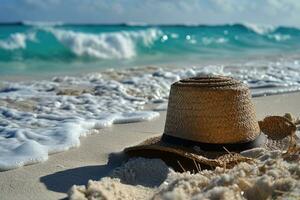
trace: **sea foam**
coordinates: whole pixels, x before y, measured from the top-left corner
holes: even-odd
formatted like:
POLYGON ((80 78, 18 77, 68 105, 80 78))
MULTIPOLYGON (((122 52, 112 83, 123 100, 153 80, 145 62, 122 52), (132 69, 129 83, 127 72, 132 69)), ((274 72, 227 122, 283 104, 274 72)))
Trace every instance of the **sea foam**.
POLYGON ((35 41, 36 37, 35 36, 35 32, 30 32, 26 33, 14 33, 9 36, 10 37, 4 40, 0 40, 0 48, 8 50, 23 49, 27 48, 26 47, 26 42, 29 41, 35 41))
POLYGON ((158 111, 165 110, 171 84, 180 79, 198 75, 217 74, 232 76, 248 84, 252 90, 253 96, 258 96, 283 92, 296 91, 300 90, 300 75, 299 64, 286 62, 278 63, 261 64, 254 66, 250 63, 239 66, 230 66, 214 65, 202 67, 194 67, 183 69, 143 68, 138 68, 127 70, 110 70, 100 73, 95 73, 79 77, 56 77, 51 80, 24 82, 1 82, 0 93, 0 170, 9 170, 25 165, 48 160, 48 154, 64 151, 80 145, 80 137, 90 134, 95 130, 103 129, 118 123, 127 123, 151 120, 159 115, 158 111))

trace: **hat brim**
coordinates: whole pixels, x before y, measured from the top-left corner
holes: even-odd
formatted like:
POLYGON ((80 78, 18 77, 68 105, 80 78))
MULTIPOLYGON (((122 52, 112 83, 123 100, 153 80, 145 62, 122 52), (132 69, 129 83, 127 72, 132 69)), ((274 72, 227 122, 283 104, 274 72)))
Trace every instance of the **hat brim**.
MULTIPOLYGON (((124 152, 130 157, 134 157, 157 158, 162 159, 165 163, 171 167, 176 171, 182 172, 185 171, 197 171, 203 169, 213 169, 216 167, 221 167, 230 168, 240 162, 253 162, 253 159, 241 156, 238 152, 245 150, 245 149, 236 150, 233 152, 225 148, 221 151, 205 150, 199 146, 194 146, 187 147, 187 146, 170 143, 165 141, 162 136, 158 136, 146 140, 140 144, 130 147, 124 149, 124 152)), ((268 150, 285 150, 289 147, 290 141, 289 137, 284 138, 280 140, 272 140, 262 133, 258 136, 264 141, 260 143, 258 147, 264 148, 268 150)))

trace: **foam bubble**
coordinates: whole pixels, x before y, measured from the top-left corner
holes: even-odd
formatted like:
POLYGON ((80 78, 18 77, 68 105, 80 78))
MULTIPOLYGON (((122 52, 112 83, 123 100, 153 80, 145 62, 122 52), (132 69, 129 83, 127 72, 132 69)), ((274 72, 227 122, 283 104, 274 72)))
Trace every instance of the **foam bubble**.
POLYGON ((228 39, 221 37, 217 38, 211 37, 203 37, 202 39, 202 43, 205 45, 216 44, 220 44, 227 43, 228 41, 228 39))

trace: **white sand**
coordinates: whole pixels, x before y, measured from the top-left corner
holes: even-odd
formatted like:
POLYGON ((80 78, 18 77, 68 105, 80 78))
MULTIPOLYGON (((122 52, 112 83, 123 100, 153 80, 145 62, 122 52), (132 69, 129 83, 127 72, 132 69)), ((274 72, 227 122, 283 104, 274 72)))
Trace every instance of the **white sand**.
MULTIPOLYGON (((99 134, 95 134, 81 139, 81 147, 62 153, 51 155, 47 162, 23 167, 15 170, 0 172, 0 189, 1 199, 55 199, 67 197, 66 193, 72 185, 86 185, 89 180, 98 180, 110 174, 111 170, 118 166, 122 160, 121 157, 115 156, 108 159, 108 153, 121 151, 124 147, 136 144, 145 139, 152 136, 161 134, 163 130, 165 114, 163 111, 161 117, 150 122, 117 125, 112 128, 102 130, 99 134)), ((123 195, 122 199, 128 197, 150 197, 159 191, 164 191, 156 195, 157 198, 168 198, 164 195, 170 194, 170 198, 177 192, 172 190, 178 187, 169 187, 160 183, 163 180, 150 180, 149 177, 161 177, 168 179, 169 184, 176 178, 184 183, 184 189, 179 188, 182 194, 188 197, 192 195, 188 191, 193 191, 192 186, 195 184, 204 184, 196 178, 193 182, 190 174, 176 174, 169 172, 167 168, 161 168, 157 171, 153 170, 151 175, 144 177, 136 175, 135 168, 126 167, 127 170, 133 169, 130 173, 125 172, 121 169, 118 174, 114 173, 117 179, 105 178, 108 180, 103 187, 110 188, 106 195, 117 192, 123 195), (113 186, 123 187, 112 190, 113 186), (118 183, 125 179, 127 182, 118 183), (141 183, 142 181, 143 185, 135 186, 141 183), (187 189, 191 186, 191 190, 187 189)), ((276 114, 281 115, 286 112, 290 112, 297 116, 300 112, 299 102, 300 98, 300 93, 293 93, 289 94, 255 98, 254 101, 257 109, 258 119, 268 114, 276 114)), ((214 194, 227 195, 232 195, 230 192, 225 194, 221 182, 219 187, 215 188, 213 193, 208 190, 202 194, 205 197, 210 197, 214 194)), ((291 173, 287 168, 278 177, 286 178, 285 171, 291 173)), ((235 185, 231 181, 229 185, 235 185)), ((275 183, 272 182, 273 189, 275 183)), ((159 166, 164 165, 160 162, 159 166)), ((220 170, 219 174, 224 173, 220 170)), ((209 178, 210 182, 214 179, 209 178)))
POLYGON ((254 199, 261 200, 269 198, 282 198, 295 199, 300 196, 300 170, 299 161, 300 155, 296 156, 293 161, 286 161, 282 159, 280 151, 276 151, 268 152, 261 148, 257 148, 241 153, 257 160, 257 164, 241 163, 231 169, 217 168, 213 171, 209 170, 203 170, 196 174, 184 173, 176 173, 165 165, 160 159, 148 159, 140 158, 131 160, 119 168, 113 171, 110 178, 106 177, 101 179, 101 181, 89 181, 87 187, 83 186, 73 186, 69 193, 72 200, 97 199, 163 199, 165 200, 180 199, 254 199))

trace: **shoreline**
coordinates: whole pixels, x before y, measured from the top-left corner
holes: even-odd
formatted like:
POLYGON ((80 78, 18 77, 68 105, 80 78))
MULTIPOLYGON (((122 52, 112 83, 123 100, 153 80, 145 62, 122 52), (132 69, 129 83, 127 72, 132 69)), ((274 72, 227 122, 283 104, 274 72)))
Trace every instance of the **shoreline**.
MULTIPOLYGON (((106 176, 113 169, 121 164, 123 158, 118 156, 114 159, 110 159, 112 163, 107 163, 109 154, 122 151, 125 147, 137 144, 147 138, 154 136, 161 135, 164 127, 165 112, 162 112, 160 117, 148 122, 144 122, 125 124, 117 124, 110 128, 100 130, 99 133, 80 138, 82 145, 78 148, 73 148, 68 151, 50 155, 49 160, 45 162, 26 166, 12 170, 0 172, 0 193, 4 194, 3 199, 52 199, 65 198, 67 192, 72 185, 86 185, 89 179, 98 180, 102 177, 106 176)), ((300 96, 300 92, 284 94, 279 95, 253 98, 257 113, 258 120, 267 115, 282 115, 289 112, 296 116, 299 116, 300 110, 299 104, 300 96)))
MULTIPOLYGON (((125 64, 118 63, 96 67, 97 65, 102 64, 92 61, 85 62, 83 61, 73 63, 73 68, 68 68, 68 70, 57 70, 54 74, 53 70, 47 71, 33 71, 29 73, 25 73, 21 75, 17 73, 8 75, 0 74, 1 81, 29 81, 50 80, 55 77, 62 77, 67 76, 78 77, 89 74, 96 73, 101 73, 113 70, 115 71, 132 70, 141 70, 149 68, 161 68, 165 70, 175 70, 184 69, 201 68, 209 66, 219 66, 231 68, 238 68, 242 66, 243 68, 247 69, 247 67, 259 67, 263 68, 271 63, 276 64, 277 62, 294 61, 299 59, 298 54, 292 54, 288 56, 284 56, 280 54, 274 56, 250 56, 243 58, 225 58, 217 60, 208 59, 194 60, 176 61, 178 60, 168 61, 157 61, 149 62, 152 64, 144 63, 146 64, 134 63, 125 64), (88 67, 81 67, 86 65, 86 63, 88 67), (252 61, 255 59, 256 63, 252 61), (70 70, 74 69, 74 71, 70 70)), ((70 63, 59 62, 55 62, 50 65, 57 66, 62 66, 70 63)))
MULTIPOLYGON (((178 64, 174 66, 171 63, 166 65, 162 64, 149 65, 133 66, 127 66, 123 68, 117 68, 119 69, 109 67, 101 69, 92 69, 88 71, 85 69, 71 73, 63 74, 58 73, 56 74, 52 74, 37 76, 37 74, 31 75, 19 75, 21 76, 15 75, 5 77, 5 75, 0 75, 1 80, 0 83, 0 90, 1 88, 1 83, 14 83, 12 82, 21 83, 29 83, 41 81, 52 81, 56 78, 61 79, 65 77, 69 77, 77 79, 81 77, 87 76, 91 76, 95 74, 100 75, 106 75, 113 72, 115 73, 140 72, 145 72, 143 73, 158 71, 163 70, 168 73, 169 72, 174 72, 182 70, 194 70, 196 71, 207 67, 220 68, 221 71, 216 73, 224 74, 224 68, 228 67, 230 69, 227 73, 231 71, 234 73, 238 64, 234 68, 234 64, 231 63, 233 66, 230 66, 230 63, 223 65, 219 65, 219 63, 213 65, 209 65, 201 64, 201 67, 190 64, 185 67, 181 67, 178 64)), ((281 94, 299 92, 300 90, 300 85, 284 86, 268 85, 267 82, 265 87, 258 86, 258 87, 250 88, 252 93, 256 93, 251 96, 253 97, 279 95, 281 94)), ((214 75, 216 70, 212 70, 214 75)), ((233 76, 236 74, 232 74, 228 76, 233 76)))

